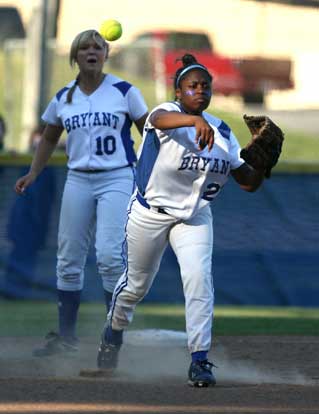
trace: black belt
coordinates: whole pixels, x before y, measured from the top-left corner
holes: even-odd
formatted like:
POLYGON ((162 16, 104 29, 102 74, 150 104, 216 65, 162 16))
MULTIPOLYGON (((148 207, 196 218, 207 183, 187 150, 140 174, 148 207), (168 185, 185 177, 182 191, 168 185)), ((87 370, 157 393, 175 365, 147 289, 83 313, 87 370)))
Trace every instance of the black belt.
POLYGON ((168 215, 168 214, 163 208, 159 207, 154 207, 150 206, 142 195, 138 192, 137 193, 137 197, 136 197, 138 201, 139 201, 141 205, 150 210, 151 210, 155 211, 159 213, 168 215))
POLYGON ((95 169, 86 170, 78 169, 72 169, 72 171, 80 172, 85 173, 90 173, 88 174, 95 173, 99 173, 108 171, 109 170, 95 169))

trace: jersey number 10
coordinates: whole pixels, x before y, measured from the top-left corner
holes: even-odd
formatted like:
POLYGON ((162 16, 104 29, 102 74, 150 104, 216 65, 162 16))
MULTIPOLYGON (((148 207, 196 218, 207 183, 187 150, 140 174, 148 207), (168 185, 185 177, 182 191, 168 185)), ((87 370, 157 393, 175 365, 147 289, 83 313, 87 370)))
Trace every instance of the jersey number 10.
POLYGON ((97 137, 96 140, 96 155, 97 155, 101 156, 105 154, 109 155, 113 154, 116 150, 116 140, 114 136, 109 135, 102 139, 102 137, 97 137))

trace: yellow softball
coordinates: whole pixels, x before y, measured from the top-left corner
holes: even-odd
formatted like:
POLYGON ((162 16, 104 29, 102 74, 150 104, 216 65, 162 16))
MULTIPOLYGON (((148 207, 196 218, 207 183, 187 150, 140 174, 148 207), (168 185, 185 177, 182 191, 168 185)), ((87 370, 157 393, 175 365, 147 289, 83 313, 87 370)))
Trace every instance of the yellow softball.
POLYGON ((109 20, 105 20, 101 25, 100 29, 100 33, 103 38, 108 41, 114 41, 120 38, 122 34, 122 27, 120 23, 116 20, 110 19, 109 20))

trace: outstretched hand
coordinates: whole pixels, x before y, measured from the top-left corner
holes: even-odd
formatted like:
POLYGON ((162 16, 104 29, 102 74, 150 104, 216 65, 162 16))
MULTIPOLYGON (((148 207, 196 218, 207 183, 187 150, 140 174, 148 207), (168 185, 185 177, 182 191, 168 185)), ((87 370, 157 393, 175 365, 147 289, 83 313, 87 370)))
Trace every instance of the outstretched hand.
POLYGON ((195 142, 198 144, 198 149, 202 150, 207 146, 209 152, 212 148, 214 143, 214 130, 210 125, 203 117, 199 116, 198 116, 195 121, 194 126, 196 130, 195 142))

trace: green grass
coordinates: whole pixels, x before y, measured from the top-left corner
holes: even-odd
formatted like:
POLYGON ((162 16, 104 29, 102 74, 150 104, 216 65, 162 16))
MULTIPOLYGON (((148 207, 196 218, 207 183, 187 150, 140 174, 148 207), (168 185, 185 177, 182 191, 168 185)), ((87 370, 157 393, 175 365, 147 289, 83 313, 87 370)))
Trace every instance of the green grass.
MULTIPOLYGON (((287 161, 302 165, 299 162, 309 162, 318 164, 319 154, 318 136, 310 134, 304 134, 299 132, 295 132, 288 129, 284 129, 285 137, 280 161, 287 165, 287 161)), ((223 120, 231 127, 238 139, 242 147, 246 144, 250 138, 249 132, 242 118, 242 114, 236 115, 213 109, 212 113, 223 120)))
MULTIPOLYGON (((313 309, 278 307, 217 306, 215 312, 214 335, 319 335, 319 308, 313 309)), ((0 336, 42 336, 49 330, 56 329, 57 323, 57 315, 56 304, 52 303, 27 301, 1 301, 0 306, 0 336)), ((141 304, 137 307, 133 322, 128 329, 158 329, 185 330, 184 306, 180 305, 163 305, 141 304)), ((101 330, 104 323, 104 305, 99 303, 83 303, 80 308, 78 330, 79 336, 99 336, 101 330)))

